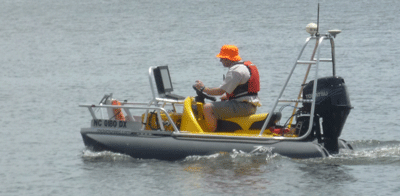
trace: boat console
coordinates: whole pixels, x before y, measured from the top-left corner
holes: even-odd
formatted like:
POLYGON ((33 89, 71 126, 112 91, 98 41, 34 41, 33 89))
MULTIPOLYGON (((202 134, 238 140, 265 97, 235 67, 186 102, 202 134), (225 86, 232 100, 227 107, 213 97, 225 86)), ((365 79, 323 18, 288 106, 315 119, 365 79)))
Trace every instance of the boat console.
POLYGON ((149 69, 152 69, 153 74, 150 74, 150 81, 154 80, 156 85, 158 94, 156 96, 155 91, 154 89, 153 91, 153 98, 159 97, 161 98, 177 100, 183 100, 186 98, 185 97, 171 93, 173 92, 173 87, 168 66, 163 66, 153 67, 149 69))

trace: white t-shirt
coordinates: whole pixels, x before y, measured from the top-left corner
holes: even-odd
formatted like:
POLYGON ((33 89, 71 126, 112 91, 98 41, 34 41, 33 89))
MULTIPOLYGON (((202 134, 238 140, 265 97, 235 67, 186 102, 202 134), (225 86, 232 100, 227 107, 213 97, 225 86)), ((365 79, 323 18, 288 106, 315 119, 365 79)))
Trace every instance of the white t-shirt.
MULTIPOLYGON (((230 67, 226 75, 226 77, 223 83, 219 88, 223 90, 228 93, 232 93, 236 88, 238 85, 245 84, 250 78, 250 72, 246 66, 242 64, 237 64, 235 65, 230 67)), ((248 95, 250 96, 245 96, 234 99, 238 101, 243 101, 253 103, 254 105, 261 106, 260 100, 258 96, 256 95, 248 95)))

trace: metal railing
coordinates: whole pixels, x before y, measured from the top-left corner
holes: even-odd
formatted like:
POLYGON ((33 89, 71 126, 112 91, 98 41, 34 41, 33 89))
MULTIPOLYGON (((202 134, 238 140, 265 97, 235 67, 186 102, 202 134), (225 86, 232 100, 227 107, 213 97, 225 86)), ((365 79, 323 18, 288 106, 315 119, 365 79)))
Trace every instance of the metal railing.
MULTIPOLYGON (((92 116, 93 119, 96 120, 98 119, 93 109, 96 108, 104 108, 119 109, 123 109, 127 111, 127 115, 132 116, 130 112, 130 110, 134 109, 135 110, 147 110, 145 119, 147 120, 147 114, 149 110, 153 110, 157 111, 157 118, 159 122, 160 128, 163 131, 165 131, 165 126, 164 128, 163 122, 164 122, 161 117, 161 112, 165 113, 168 121, 172 126, 174 130, 174 132, 180 132, 176 125, 172 119, 168 114, 168 112, 165 108, 161 107, 153 106, 129 106, 121 105, 123 106, 117 105, 98 105, 90 104, 92 105, 86 104, 81 104, 83 105, 79 105, 79 107, 84 107, 88 108, 89 111, 92 116)), ((129 103, 127 104, 146 105, 146 103, 145 103, 129 103)), ((144 127, 142 127, 142 130, 144 130, 144 127)), ((145 122, 142 123, 146 123, 146 120, 145 122)))

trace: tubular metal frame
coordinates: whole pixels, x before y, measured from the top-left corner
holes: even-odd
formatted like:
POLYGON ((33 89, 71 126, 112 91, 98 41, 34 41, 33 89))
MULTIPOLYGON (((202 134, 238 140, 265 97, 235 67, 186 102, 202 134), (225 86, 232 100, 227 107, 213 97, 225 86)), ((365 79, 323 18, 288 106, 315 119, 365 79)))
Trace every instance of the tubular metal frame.
MULTIPOLYGON (((95 111, 94 113, 93 108, 104 108, 121 109, 128 110, 133 109, 150 110, 154 110, 158 111, 157 114, 158 119, 160 123, 160 127, 162 131, 165 131, 165 129, 162 122, 161 115, 160 116, 161 111, 165 113, 166 114, 168 114, 167 110, 164 108, 160 107, 142 106, 143 107, 137 106, 130 106, 110 105, 86 105, 82 104, 84 105, 79 105, 79 107, 84 107, 88 108, 88 109, 91 114, 93 119, 95 120, 99 119, 96 116, 95 111)), ((177 127, 170 116, 168 115, 166 115, 167 118, 169 122, 173 126, 174 130, 174 132, 179 132, 178 128, 177 127)))
MULTIPOLYGON (((311 102, 311 111, 309 124, 307 132, 302 136, 294 138, 292 137, 284 137, 280 136, 271 138, 269 139, 284 140, 302 140, 308 137, 312 130, 312 126, 314 119, 315 107, 316 97, 316 93, 318 78, 318 71, 320 62, 332 62, 332 68, 333 76, 336 76, 335 69, 335 63, 334 36, 329 34, 324 35, 312 36, 307 38, 305 44, 304 44, 296 61, 288 76, 284 85, 269 114, 273 114, 279 102, 311 102), (316 66, 314 77, 313 89, 312 98, 311 100, 298 99, 288 100, 282 100, 281 98, 292 76, 295 69, 298 64, 307 64, 316 66), (310 61, 301 61, 300 59, 304 51, 310 40, 316 40, 317 48, 312 55, 314 58, 310 61), (320 53, 321 45, 325 39, 329 39, 331 46, 331 59, 320 59, 320 53)), ((272 115, 268 115, 267 119, 263 125, 259 135, 261 137, 271 119, 272 115)))

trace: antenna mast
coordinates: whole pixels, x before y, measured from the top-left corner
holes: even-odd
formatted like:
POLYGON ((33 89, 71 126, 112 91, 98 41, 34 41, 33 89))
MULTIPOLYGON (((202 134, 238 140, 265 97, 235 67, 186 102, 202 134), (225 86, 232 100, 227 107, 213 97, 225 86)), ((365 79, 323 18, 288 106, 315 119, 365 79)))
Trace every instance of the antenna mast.
POLYGON ((317 19, 317 29, 316 36, 319 36, 319 17, 320 9, 320 5, 318 2, 318 6, 317 19))

